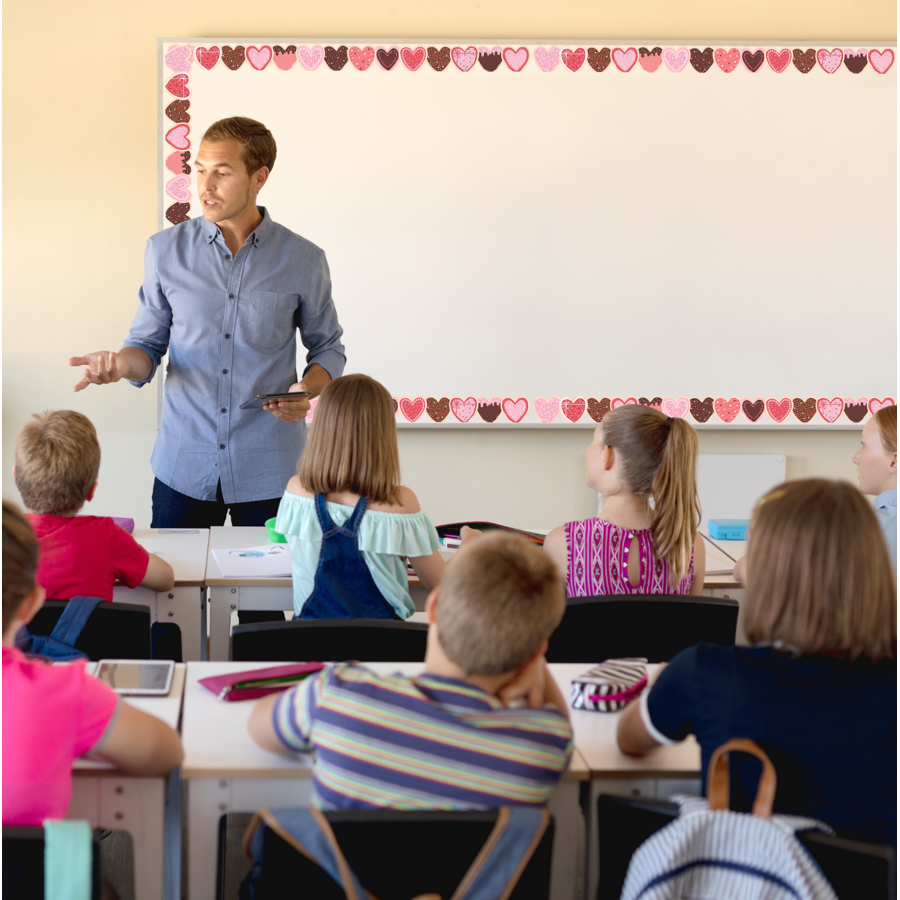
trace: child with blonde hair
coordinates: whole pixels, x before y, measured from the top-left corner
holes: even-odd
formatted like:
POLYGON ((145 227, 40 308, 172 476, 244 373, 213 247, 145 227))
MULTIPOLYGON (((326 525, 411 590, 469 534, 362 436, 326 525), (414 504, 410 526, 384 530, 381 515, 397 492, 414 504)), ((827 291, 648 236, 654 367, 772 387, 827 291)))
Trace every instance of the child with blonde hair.
MULTIPOLYGON (((703 782, 712 751, 731 738, 748 738, 760 745, 775 765, 778 781, 774 810, 824 820, 844 835, 896 845, 897 795, 896 588, 888 554, 874 513, 859 491, 849 484, 816 479, 785 483, 762 498, 754 511, 749 532, 743 624, 752 647, 719 646, 702 642, 679 653, 659 673, 651 688, 621 714, 617 741, 624 752, 639 756, 694 734, 701 748, 703 782)), ((732 760, 732 798, 736 807, 746 810, 755 794, 759 770, 742 757, 732 760)))
POLYGON ((626 405, 607 413, 585 455, 587 485, 602 494, 601 515, 587 520, 569 522, 549 533, 543 547, 566 574, 566 588, 569 598, 624 594, 701 594, 705 570, 705 549, 698 531, 700 511, 696 485, 698 442, 695 430, 683 419, 669 417, 652 407, 626 405))
POLYGON ((322 389, 306 448, 281 500, 275 529, 286 536, 291 551, 295 618, 408 618, 415 610, 408 589, 406 557, 428 590, 438 585, 444 568, 438 536, 411 489, 401 486, 395 416, 390 394, 381 384, 366 375, 356 374, 336 378, 322 389))
POLYGON ((155 591, 168 591, 174 586, 174 573, 170 565, 146 550, 110 517, 78 515, 81 508, 94 497, 100 465, 100 449, 94 426, 86 416, 71 410, 36 413, 17 436, 13 474, 41 549, 37 580, 50 600, 68 600, 76 596, 98 597, 111 602, 116 579, 131 588, 143 585, 155 591))
POLYGON ((852 459, 858 470, 859 485, 861 493, 875 496, 875 511, 885 537, 895 573, 897 565, 897 407, 893 405, 879 410, 865 425, 861 437, 861 446, 852 459))

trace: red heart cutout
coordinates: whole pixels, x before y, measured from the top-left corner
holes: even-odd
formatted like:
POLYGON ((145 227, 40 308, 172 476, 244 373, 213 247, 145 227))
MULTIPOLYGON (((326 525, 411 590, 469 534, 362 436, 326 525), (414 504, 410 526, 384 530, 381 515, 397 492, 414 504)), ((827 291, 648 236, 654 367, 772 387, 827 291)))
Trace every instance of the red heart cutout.
POLYGON ((400 401, 400 410, 403 415, 408 421, 413 422, 417 421, 421 416, 425 409, 426 404, 424 398, 418 397, 413 400, 403 397, 400 401))
POLYGON ((766 409, 769 415, 775 422, 780 423, 785 420, 792 410, 792 406, 790 398, 784 398, 780 401, 771 398, 766 401, 766 409))
POLYGON ((573 423, 579 421, 584 414, 586 407, 586 401, 582 397, 575 400, 564 398, 561 402, 560 406, 563 413, 566 418, 573 423))
POLYGON ((220 48, 217 46, 212 46, 208 48, 202 47, 196 47, 195 53, 197 60, 204 69, 211 70, 218 62, 220 58, 220 48))
POLYGON ((165 85, 165 89, 174 96, 182 99, 190 96, 190 90, 188 86, 189 80, 189 75, 182 73, 174 76, 167 81, 165 85))

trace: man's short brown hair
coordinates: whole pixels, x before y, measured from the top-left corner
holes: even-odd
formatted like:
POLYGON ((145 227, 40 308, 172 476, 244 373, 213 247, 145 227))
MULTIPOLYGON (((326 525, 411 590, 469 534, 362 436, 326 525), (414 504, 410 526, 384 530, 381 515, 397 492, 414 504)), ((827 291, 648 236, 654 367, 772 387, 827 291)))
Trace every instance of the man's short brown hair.
POLYGON ((202 141, 211 143, 227 141, 233 141, 240 146, 241 155, 250 176, 263 166, 271 171, 274 166, 277 149, 273 135, 262 123, 248 118, 238 116, 219 120, 209 126, 203 136, 202 141))
POLYGON ((564 577, 552 559, 523 538, 500 532, 492 532, 461 549, 448 565, 442 578, 437 613, 438 639, 447 657, 467 675, 498 675, 512 671, 527 662, 557 627, 565 611, 564 577))
POLYGON ((751 642, 780 642, 795 647, 802 654, 820 654, 837 658, 879 660, 896 657, 896 586, 884 536, 873 511, 857 488, 847 483, 814 479, 785 483, 762 498, 755 509, 750 527, 743 628, 751 642))
POLYGON ((24 600, 35 590, 35 574, 38 562, 39 549, 37 540, 29 524, 20 511, 14 504, 3 500, 2 507, 2 627, 4 634, 12 623, 16 613, 24 600))
POLYGON ((30 512, 59 515, 74 515, 82 507, 99 472, 100 460, 100 449, 95 429, 89 419, 80 413, 68 409, 35 414, 18 435, 15 452, 15 480, 26 507, 30 512))

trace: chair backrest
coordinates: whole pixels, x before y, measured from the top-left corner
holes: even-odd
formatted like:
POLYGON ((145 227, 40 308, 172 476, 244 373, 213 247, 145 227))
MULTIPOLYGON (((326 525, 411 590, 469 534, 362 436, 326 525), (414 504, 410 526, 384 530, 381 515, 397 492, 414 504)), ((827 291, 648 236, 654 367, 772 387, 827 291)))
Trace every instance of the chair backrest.
POLYGON ((298 620, 235 626, 232 636, 232 659, 242 661, 287 661, 291 662, 356 660, 362 662, 419 662, 424 661, 428 626, 422 623, 372 619, 296 619, 298 620))
MULTIPOLYGON (((676 804, 664 801, 601 795, 597 798, 600 881, 596 900, 619 900, 631 857, 640 845, 655 832, 677 817, 679 808, 676 804)), ((896 854, 894 848, 811 832, 797 834, 799 840, 816 860, 840 899, 864 897, 868 900, 896 900, 896 854)))
MULTIPOLYGON (((76 649, 81 650, 93 661, 105 658, 128 659, 151 659, 151 629, 149 608, 141 605, 115 602, 111 603, 101 602, 92 613, 75 644, 76 649)), ((28 626, 30 633, 37 635, 50 635, 66 606, 66 601, 46 601, 28 626)))
POLYGON ((710 642, 722 645, 734 644, 739 606, 736 600, 693 596, 663 595, 629 595, 568 599, 563 619, 551 638, 546 656, 548 662, 599 662, 607 659, 627 657, 646 657, 651 663, 668 661, 679 651, 698 642, 710 642))
MULTIPOLYGON (((386 810, 328 812, 326 816, 345 857, 367 891, 380 900, 407 900, 420 894, 436 893, 445 898, 450 898, 490 834, 496 821, 497 811, 475 812, 413 812, 386 810)), ((264 825, 263 897, 275 897, 289 885, 303 885, 303 895, 321 900, 342 900, 344 893, 325 872, 284 841, 278 834, 264 825)), ((548 900, 554 824, 552 818, 539 844, 510 896, 510 900, 548 900)))
MULTIPOLYGON (((20 827, 2 826, 2 897, 20 900, 44 900, 45 877, 44 872, 44 829, 40 827, 20 827)), ((101 880, 99 848, 100 830, 93 830, 92 900, 99 900, 101 893, 101 880)))

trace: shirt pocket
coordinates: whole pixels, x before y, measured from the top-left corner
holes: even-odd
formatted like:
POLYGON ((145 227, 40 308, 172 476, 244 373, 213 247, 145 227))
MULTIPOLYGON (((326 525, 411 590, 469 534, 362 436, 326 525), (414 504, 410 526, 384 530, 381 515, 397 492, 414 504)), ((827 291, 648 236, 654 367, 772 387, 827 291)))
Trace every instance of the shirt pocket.
POLYGON ((295 339, 294 315, 298 305, 298 295, 259 290, 251 290, 250 298, 239 318, 239 338, 246 344, 259 350, 276 351, 294 343, 295 339))

